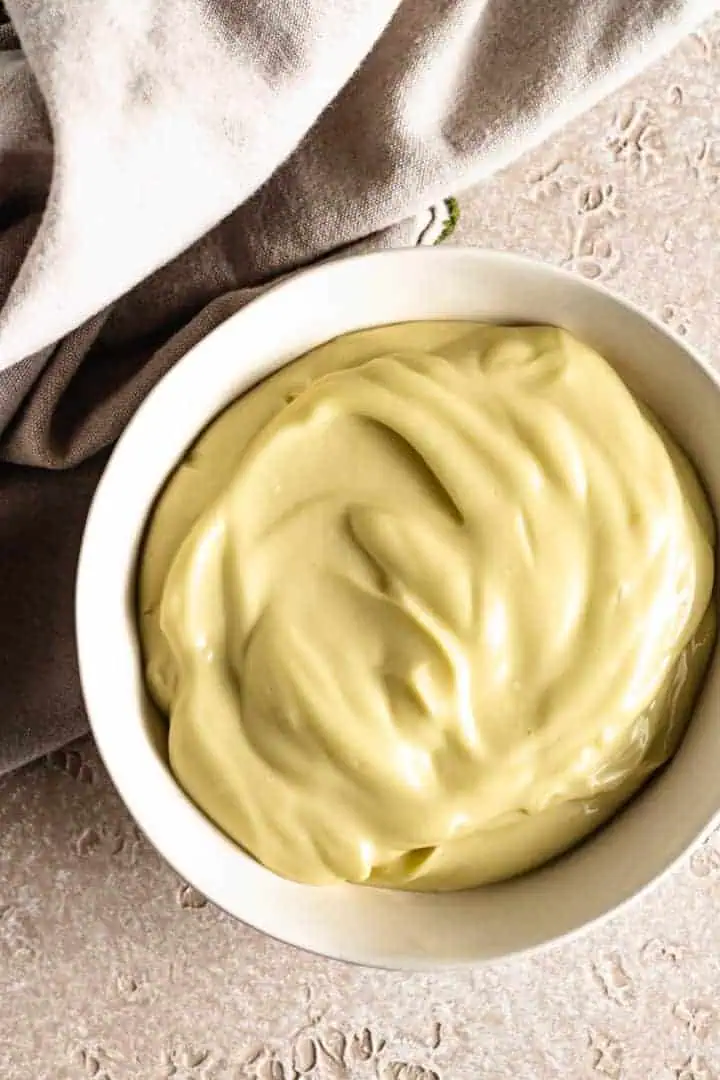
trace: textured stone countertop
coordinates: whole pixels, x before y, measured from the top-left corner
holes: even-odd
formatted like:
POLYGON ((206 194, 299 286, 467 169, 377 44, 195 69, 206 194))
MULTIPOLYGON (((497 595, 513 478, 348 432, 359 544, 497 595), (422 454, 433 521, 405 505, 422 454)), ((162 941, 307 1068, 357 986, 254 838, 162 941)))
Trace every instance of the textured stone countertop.
MULTIPOLYGON (((231 921, 178 879, 142 838, 124 811, 88 739, 0 782, 0 1080, 467 1080, 584 1080, 720 1080, 720 837, 712 839, 651 895, 603 928, 537 959, 501 964, 480 972, 413 977, 362 970, 303 955, 231 921)), ((513 167, 462 199, 463 216, 456 240, 527 252, 607 283, 654 312, 712 357, 720 355, 720 20, 684 42, 674 54, 513 167)))

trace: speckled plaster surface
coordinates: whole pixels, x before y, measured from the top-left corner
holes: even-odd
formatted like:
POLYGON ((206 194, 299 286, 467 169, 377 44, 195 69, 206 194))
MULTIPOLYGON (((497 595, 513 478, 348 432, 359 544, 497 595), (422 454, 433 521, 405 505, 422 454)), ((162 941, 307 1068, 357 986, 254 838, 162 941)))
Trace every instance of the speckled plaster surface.
MULTIPOLYGON (((108 781, 89 739, 0 781, 0 1080, 418 1080, 537 1080, 554 1077, 623 1080, 720 1080, 720 836, 712 838, 650 896, 605 926, 539 958, 494 966, 478 972, 412 977, 357 969, 303 955, 233 922, 178 879, 139 835, 108 781)), ((713 358, 720 358, 720 20, 685 41, 674 54, 516 165, 462 198, 463 216, 454 241, 523 251, 598 279, 650 309, 713 358)))

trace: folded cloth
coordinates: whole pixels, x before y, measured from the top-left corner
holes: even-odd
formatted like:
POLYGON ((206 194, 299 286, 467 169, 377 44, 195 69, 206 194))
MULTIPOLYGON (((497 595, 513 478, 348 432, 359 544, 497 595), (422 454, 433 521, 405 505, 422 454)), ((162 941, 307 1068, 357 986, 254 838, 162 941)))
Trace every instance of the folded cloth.
POLYGON ((430 242, 449 225, 446 196, 502 166, 657 56, 717 6, 715 0, 242 0, 6 0, 0 11, 0 458, 0 772, 55 747, 85 728, 74 655, 71 592, 83 517, 107 447, 121 430, 146 392, 189 346, 277 275, 338 250, 430 242))

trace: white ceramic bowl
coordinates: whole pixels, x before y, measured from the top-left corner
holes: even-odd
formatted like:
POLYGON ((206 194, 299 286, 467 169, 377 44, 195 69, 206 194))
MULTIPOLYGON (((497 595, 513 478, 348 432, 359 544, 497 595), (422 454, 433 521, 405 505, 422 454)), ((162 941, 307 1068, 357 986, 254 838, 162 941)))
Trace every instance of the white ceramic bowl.
POLYGON ((716 655, 687 735, 672 763, 609 825, 570 854, 533 873, 504 884, 455 894, 410 894, 355 886, 313 887, 286 882, 257 864, 210 823, 182 792, 168 770, 164 727, 144 691, 135 630, 135 566, 143 528, 159 488, 188 445, 220 409, 270 372, 313 347, 341 333, 383 323, 432 318, 551 323, 567 328, 613 362, 628 385, 659 415, 694 459, 720 518, 720 386, 717 376, 676 338, 628 304, 584 280, 514 255, 451 248, 390 252, 333 262, 290 278, 232 317, 194 348, 158 385, 134 417, 108 464, 91 509, 81 553, 77 591, 77 633, 82 684, 94 735, 111 777, 138 824, 169 863, 208 898, 238 918, 282 940, 328 956, 366 964, 407 969, 478 963, 547 945, 597 921, 649 886, 709 830, 720 811, 720 664, 716 655))

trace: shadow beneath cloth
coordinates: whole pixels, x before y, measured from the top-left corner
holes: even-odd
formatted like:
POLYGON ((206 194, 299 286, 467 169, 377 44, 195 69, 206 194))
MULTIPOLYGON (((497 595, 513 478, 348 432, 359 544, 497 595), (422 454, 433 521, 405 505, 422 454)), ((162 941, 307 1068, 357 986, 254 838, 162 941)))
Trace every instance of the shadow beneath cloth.
POLYGON ((87 724, 81 698, 74 632, 74 590, 79 548, 89 504, 107 458, 106 452, 72 470, 55 472, 0 463, 0 774, 62 745, 86 730, 87 724))

